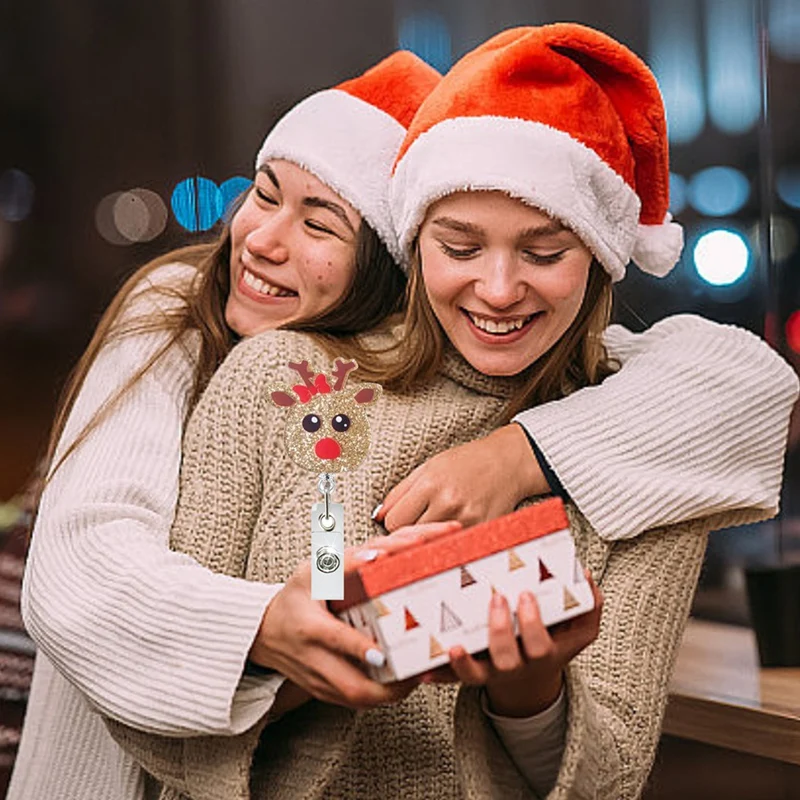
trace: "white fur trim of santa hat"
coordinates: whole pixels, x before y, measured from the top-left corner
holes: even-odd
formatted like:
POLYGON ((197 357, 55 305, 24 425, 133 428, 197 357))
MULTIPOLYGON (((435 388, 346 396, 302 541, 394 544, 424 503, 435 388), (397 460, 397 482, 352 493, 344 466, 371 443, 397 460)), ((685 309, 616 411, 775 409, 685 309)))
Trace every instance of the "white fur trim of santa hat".
POLYGON ((596 153, 564 132, 538 122, 500 116, 450 117, 416 137, 397 165, 391 188, 392 211, 401 251, 408 254, 429 207, 435 201, 455 192, 471 190, 501 190, 563 222, 580 237, 615 281, 621 280, 632 257, 642 270, 658 276, 666 275, 679 258, 683 243, 682 228, 668 218, 663 225, 639 225, 640 200, 633 188, 596 153))
POLYGON ((400 253, 391 219, 388 196, 388 185, 393 163, 406 132, 402 125, 388 113, 344 91, 329 89, 313 94, 296 105, 279 121, 267 136, 256 158, 256 169, 270 159, 285 159, 309 171, 349 203, 377 233, 395 260, 400 261, 400 253))

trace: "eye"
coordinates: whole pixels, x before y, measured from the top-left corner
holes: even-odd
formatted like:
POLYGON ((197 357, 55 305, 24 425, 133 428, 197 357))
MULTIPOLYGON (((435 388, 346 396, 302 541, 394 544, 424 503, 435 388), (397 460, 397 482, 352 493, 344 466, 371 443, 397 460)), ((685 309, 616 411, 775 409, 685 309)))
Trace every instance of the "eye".
POLYGON ((321 420, 316 414, 309 414, 304 417, 302 421, 302 426, 306 432, 313 433, 319 430, 321 426, 321 420))
POLYGON ((270 205, 278 205, 277 200, 267 193, 262 189, 256 186, 255 188, 255 192, 259 200, 266 203, 270 205))
POLYGON ((327 227, 319 223, 312 220, 309 220, 305 223, 307 228, 314 231, 331 235, 335 235, 334 232, 327 227))
POLYGON ((332 426, 335 431, 340 432, 344 432, 348 430, 351 423, 349 417, 343 414, 340 414, 335 416, 332 420, 332 426))
POLYGON ((524 257, 531 262, 538 265, 543 265, 554 264, 561 260, 568 250, 565 248, 552 254, 539 254, 528 250, 524 251, 524 257))
POLYGON ((442 242, 440 242, 440 247, 446 256, 455 259, 468 259, 475 255, 479 252, 480 248, 476 246, 460 247, 456 248, 442 242))

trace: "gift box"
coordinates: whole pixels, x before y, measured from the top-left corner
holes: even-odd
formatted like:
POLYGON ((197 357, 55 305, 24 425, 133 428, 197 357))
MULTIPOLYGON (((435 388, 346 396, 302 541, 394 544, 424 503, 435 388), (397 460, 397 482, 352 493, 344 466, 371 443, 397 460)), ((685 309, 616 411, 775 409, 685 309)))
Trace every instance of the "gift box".
POLYGON ((536 596, 544 625, 550 626, 589 611, 594 605, 593 594, 576 555, 563 502, 555 497, 513 513, 467 529, 459 530, 349 568, 344 577, 344 600, 329 601, 329 609, 346 622, 374 639, 387 657, 383 668, 369 668, 370 677, 383 683, 400 680, 448 663, 448 649, 459 644, 472 654, 488 648, 488 617, 491 594, 496 591, 506 596, 513 612, 516 608, 520 592, 530 589, 536 596))

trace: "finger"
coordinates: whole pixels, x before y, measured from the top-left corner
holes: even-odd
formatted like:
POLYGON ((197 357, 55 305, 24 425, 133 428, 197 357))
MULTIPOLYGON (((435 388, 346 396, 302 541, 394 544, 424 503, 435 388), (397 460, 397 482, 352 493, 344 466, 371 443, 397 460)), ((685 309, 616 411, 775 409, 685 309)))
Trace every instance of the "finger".
POLYGON ((489 614, 489 652, 493 666, 497 670, 503 672, 511 671, 519 668, 523 665, 523 661, 514 631, 511 612, 506 597, 496 591, 491 598, 489 614))
POLYGON ((423 490, 420 484, 420 488, 411 488, 384 513, 382 518, 384 527, 390 531, 394 531, 404 526, 413 525, 419 521, 428 507, 429 502, 432 498, 428 492, 423 490))
POLYGON ((318 621, 317 619, 307 635, 309 643, 354 660, 360 664, 378 667, 382 667, 385 663, 385 656, 375 642, 363 633, 359 631, 330 613, 325 611, 318 621))
POLYGON ((426 541, 429 541, 443 535, 451 533, 462 528, 461 522, 455 520, 439 520, 430 522, 419 522, 415 524, 402 527, 395 532, 389 535, 386 539, 407 535, 420 537, 426 541))
POLYGON ((488 661, 481 662, 472 657, 463 647, 458 646, 450 649, 449 653, 450 659, 450 665, 458 680, 467 685, 477 686, 484 685, 487 681, 490 675, 490 669, 488 661))
POLYGON ((392 488, 379 506, 374 518, 378 522, 383 523, 386 516, 396 505, 411 489, 417 480, 424 465, 424 464, 417 467, 407 476, 392 488))
POLYGON ((531 660, 544 658, 553 654, 555 647, 552 639, 542 621, 538 603, 533 592, 525 591, 520 594, 517 613, 523 651, 526 657, 531 660))

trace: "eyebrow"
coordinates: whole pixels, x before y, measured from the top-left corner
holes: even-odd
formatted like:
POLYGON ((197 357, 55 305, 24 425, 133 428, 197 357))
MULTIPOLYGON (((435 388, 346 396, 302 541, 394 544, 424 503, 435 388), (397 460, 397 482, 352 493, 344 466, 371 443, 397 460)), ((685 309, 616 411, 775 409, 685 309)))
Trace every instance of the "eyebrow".
POLYGON ((338 204, 328 200, 313 196, 303 198, 303 205, 307 207, 316 208, 320 208, 328 210, 335 214, 349 230, 355 236, 355 231, 344 209, 338 204))
POLYGON ((268 164, 262 164, 258 169, 258 171, 265 173, 274 185, 276 189, 280 190, 280 185, 277 177, 274 172, 268 164))

